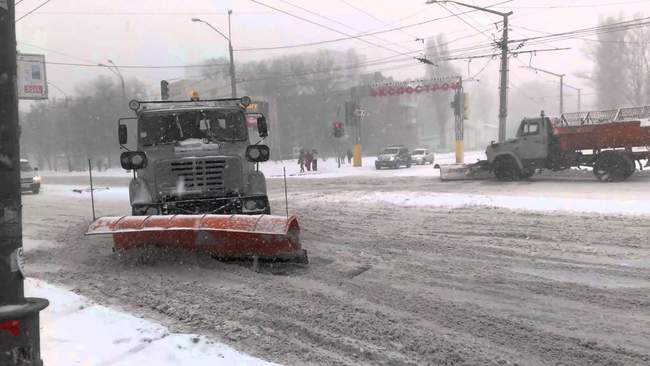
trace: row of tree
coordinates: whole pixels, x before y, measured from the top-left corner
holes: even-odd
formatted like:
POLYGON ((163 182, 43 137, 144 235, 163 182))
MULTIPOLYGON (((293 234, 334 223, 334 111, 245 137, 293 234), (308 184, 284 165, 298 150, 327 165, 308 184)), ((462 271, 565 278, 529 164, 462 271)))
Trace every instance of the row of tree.
MULTIPOLYGON (((593 74, 589 77, 593 84, 597 98, 598 108, 616 108, 628 106, 650 105, 650 30, 646 27, 631 27, 624 31, 602 33, 598 35, 598 41, 591 44, 589 48, 589 53, 593 58, 595 65, 593 74)), ((601 21, 599 25, 606 25, 620 22, 625 20, 621 17, 608 17, 601 21)), ((637 19, 642 17, 638 14, 637 19)))

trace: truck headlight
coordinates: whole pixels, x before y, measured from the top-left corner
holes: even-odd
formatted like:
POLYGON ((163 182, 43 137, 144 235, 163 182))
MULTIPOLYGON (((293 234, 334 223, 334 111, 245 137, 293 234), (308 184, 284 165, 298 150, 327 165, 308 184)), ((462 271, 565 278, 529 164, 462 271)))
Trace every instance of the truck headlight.
POLYGON ((246 200, 244 203, 244 208, 248 211, 252 211, 256 209, 257 205, 256 201, 254 200, 246 200))
POLYGON ((391 161, 395 160, 395 157, 394 156, 390 156, 388 160, 391 161))
POLYGON ((38 183, 39 185, 42 181, 42 177, 38 176, 32 178, 33 183, 38 183))

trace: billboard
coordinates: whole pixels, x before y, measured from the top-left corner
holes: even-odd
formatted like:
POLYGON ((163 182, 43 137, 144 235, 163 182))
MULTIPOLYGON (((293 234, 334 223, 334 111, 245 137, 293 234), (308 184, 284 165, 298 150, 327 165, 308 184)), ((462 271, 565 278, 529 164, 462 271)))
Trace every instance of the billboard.
POLYGON ((45 63, 45 55, 29 54, 18 54, 17 59, 17 70, 18 98, 21 99, 33 100, 40 99, 48 99, 48 94, 45 63))

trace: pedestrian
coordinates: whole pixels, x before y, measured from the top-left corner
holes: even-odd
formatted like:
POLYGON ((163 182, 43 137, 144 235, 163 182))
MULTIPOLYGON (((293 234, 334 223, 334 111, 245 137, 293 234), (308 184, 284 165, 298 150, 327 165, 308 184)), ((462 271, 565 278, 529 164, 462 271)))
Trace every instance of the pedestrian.
POLYGON ((313 159, 313 157, 310 149, 307 149, 305 153, 304 164, 308 172, 309 171, 311 170, 311 166, 313 159))
POLYGON ((312 152, 312 169, 313 171, 317 171, 318 159, 318 153, 316 149, 313 149, 312 152))
POLYGON ((350 164, 352 160, 353 154, 350 148, 349 150, 348 148, 347 152, 347 156, 348 164, 350 164))
POLYGON ((300 173, 304 173, 305 171, 305 151, 302 149, 300 149, 299 154, 298 163, 300 166, 300 173))

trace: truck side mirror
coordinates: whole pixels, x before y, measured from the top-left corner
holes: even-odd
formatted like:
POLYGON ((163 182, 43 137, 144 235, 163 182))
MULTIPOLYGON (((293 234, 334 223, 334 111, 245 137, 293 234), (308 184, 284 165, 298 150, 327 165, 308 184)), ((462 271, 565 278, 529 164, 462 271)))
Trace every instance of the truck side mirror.
POLYGON ((127 143, 128 139, 128 130, 126 125, 119 124, 118 127, 118 137, 119 143, 120 145, 124 145, 127 143))
POLYGON ((270 156, 270 148, 266 145, 249 145, 246 150, 246 157, 248 161, 257 163, 261 162, 268 161, 270 156))
POLYGON ((268 127, 266 119, 264 116, 262 116, 257 118, 257 127, 260 138, 264 138, 268 136, 268 127))

